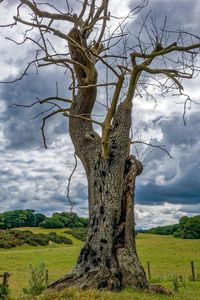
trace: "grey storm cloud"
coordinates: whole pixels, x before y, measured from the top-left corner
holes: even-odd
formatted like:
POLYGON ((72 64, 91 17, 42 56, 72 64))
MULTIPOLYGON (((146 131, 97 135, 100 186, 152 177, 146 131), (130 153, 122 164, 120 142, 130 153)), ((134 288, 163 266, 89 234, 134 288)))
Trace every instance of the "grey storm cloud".
MULTIPOLYGON (((194 28, 199 24, 198 12, 200 11, 200 7, 199 2, 198 0, 193 0, 192 2, 187 0, 179 0, 175 1, 171 0, 150 0, 148 3, 147 7, 143 10, 139 16, 139 19, 141 15, 146 16, 144 15, 151 11, 151 15, 154 20, 154 24, 158 24, 158 29, 160 29, 163 23, 166 16, 168 21, 167 23, 167 27, 172 29, 180 29, 180 25, 184 28, 190 27, 189 28, 195 27, 194 28)), ((129 6, 133 7, 133 4, 129 6)))
MULTIPOLYGON (((197 113, 192 113, 187 116, 186 114, 186 118, 187 122, 185 127, 182 119, 180 116, 175 116, 171 119, 173 120, 167 119, 163 119, 156 123, 160 126, 164 136, 164 143, 166 142, 170 145, 187 145, 188 149, 187 149, 189 153, 193 145, 194 145, 199 141, 200 135, 200 126, 197 125, 200 123, 200 117, 199 112, 197 113)), ((195 160, 195 157, 192 158, 195 160)))
MULTIPOLYGON (((52 107, 52 105, 43 105, 37 104, 31 108, 18 107, 14 104, 29 105, 36 101, 36 97, 42 99, 56 94, 55 71, 45 72, 41 74, 35 74, 31 73, 22 80, 11 84, 4 84, 1 88, 1 92, 0 94, 6 105, 6 109, 0 118, 0 122, 4 122, 4 135, 8 142, 6 148, 9 149, 23 149, 27 147, 39 147, 43 142, 41 136, 42 115, 37 118, 34 117, 44 111, 52 107)), ((52 135, 55 129, 55 134, 60 133, 67 133, 67 123, 66 118, 59 118, 53 117, 50 122, 46 121, 45 131, 47 131, 48 142, 51 143, 52 139, 48 137, 48 127, 50 131, 49 135, 52 135), (50 127, 54 124, 53 128, 50 127)), ((59 95, 64 97, 64 87, 66 84, 66 79, 62 72, 56 71, 56 78, 59 88, 59 95)))
MULTIPOLYGON (((167 119, 164 118, 157 122, 156 126, 160 126, 163 136, 162 140, 156 143, 156 138, 151 143, 166 145, 169 151, 173 156, 175 158, 171 159, 164 153, 160 150, 155 150, 150 157, 144 172, 144 176, 140 177, 136 193, 136 197, 139 204, 155 204, 167 202, 171 203, 188 204, 195 204, 200 203, 200 161, 199 157, 200 149, 200 131, 199 127, 200 119, 200 115, 198 111, 197 113, 191 113, 188 117, 187 126, 184 126, 181 115, 172 117, 167 119)), ((149 125, 150 128, 154 122, 151 122, 149 125)))
MULTIPOLYGON (((128 44, 131 49, 134 45, 138 45, 138 41, 136 37, 140 36, 142 43, 147 43, 150 41, 149 36, 155 43, 156 37, 158 37, 165 22, 165 33, 162 42, 164 46, 177 41, 177 37, 175 32, 182 30, 193 33, 197 33, 199 29, 199 23, 200 5, 199 0, 187 1, 189 0, 150 0, 147 5, 136 17, 133 22, 128 25, 129 32, 134 34, 128 39, 128 44), (141 33, 141 28, 142 24, 144 25, 144 19, 147 31, 144 26, 141 33), (170 36, 166 31, 170 32, 170 36)), ((135 7, 135 1, 130 1, 129 7, 132 9, 135 7)), ((185 38, 185 42, 190 43, 192 38, 189 36, 185 38)))

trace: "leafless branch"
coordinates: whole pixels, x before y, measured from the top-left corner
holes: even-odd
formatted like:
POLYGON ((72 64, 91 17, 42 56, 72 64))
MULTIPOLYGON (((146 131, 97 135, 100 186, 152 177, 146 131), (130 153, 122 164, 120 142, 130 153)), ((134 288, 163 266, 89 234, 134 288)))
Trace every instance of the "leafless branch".
POLYGON ((47 150, 47 148, 46 139, 44 131, 45 126, 46 122, 46 120, 55 115, 59 113, 64 111, 63 109, 59 109, 55 111, 54 111, 46 116, 44 118, 43 116, 41 130, 42 131, 42 135, 44 146, 47 150))
POLYGON ((36 15, 41 18, 46 18, 50 19, 66 21, 74 23, 78 20, 76 19, 75 19, 73 15, 67 14, 63 14, 59 13, 59 14, 47 12, 48 11, 41 11, 37 6, 35 2, 33 4, 31 1, 27 0, 20 0, 21 4, 26 4, 35 14, 36 15))
POLYGON ((77 159, 76 153, 74 151, 73 157, 74 155, 75 163, 73 169, 68 179, 67 190, 67 198, 69 202, 70 206, 70 212, 72 211, 74 206, 76 202, 71 201, 70 196, 70 187, 72 178, 76 170, 78 162, 77 159))
POLYGON ((200 48, 200 43, 198 43, 186 46, 177 46, 176 43, 174 43, 168 47, 162 49, 158 51, 154 51, 151 53, 150 54, 140 53, 134 52, 136 53, 132 53, 132 56, 137 58, 152 59, 156 57, 161 56, 168 54, 172 52, 188 52, 189 50, 198 49, 200 48))
POLYGON ((82 19, 82 18, 84 15, 88 4, 88 0, 84 0, 84 1, 81 12, 80 13, 78 18, 81 19, 82 19))
POLYGON ((100 43, 103 38, 105 32, 107 21, 108 19, 109 21, 108 8, 108 1, 105 1, 104 10, 104 17, 102 26, 100 34, 98 38, 97 43, 100 43))
POLYGON ((149 146, 153 148, 155 148, 159 149, 163 151, 172 159, 173 159, 173 158, 170 153, 166 150, 164 145, 155 145, 151 143, 148 143, 144 141, 139 141, 135 140, 137 141, 131 141, 131 144, 143 144, 149 146))
POLYGON ((185 126, 187 125, 186 120, 186 115, 187 109, 191 109, 192 103, 198 105, 200 105, 200 102, 198 102, 192 99, 191 98, 189 95, 182 92, 178 94, 174 94, 174 96, 181 97, 183 96, 185 99, 183 102, 179 102, 178 104, 183 104, 183 122, 185 126))
POLYGON ((3 83, 7 84, 10 83, 14 83, 21 80, 26 76, 29 74, 27 72, 29 68, 37 62, 38 62, 38 59, 36 59, 32 61, 27 64, 27 66, 21 75, 13 80, 7 81, 0 81, 0 83, 5 84, 3 83))
POLYGON ((103 124, 102 123, 95 120, 91 118, 87 117, 83 114, 81 115, 82 114, 78 115, 75 115, 69 112, 66 111, 62 114, 66 117, 68 117, 80 119, 91 122, 98 125, 102 127, 103 124))
POLYGON ((71 89, 87 89, 93 87, 99 87, 112 86, 116 86, 116 82, 109 82, 111 83, 107 82, 109 83, 95 84, 83 85, 85 86, 78 85, 74 87, 69 88, 71 89))

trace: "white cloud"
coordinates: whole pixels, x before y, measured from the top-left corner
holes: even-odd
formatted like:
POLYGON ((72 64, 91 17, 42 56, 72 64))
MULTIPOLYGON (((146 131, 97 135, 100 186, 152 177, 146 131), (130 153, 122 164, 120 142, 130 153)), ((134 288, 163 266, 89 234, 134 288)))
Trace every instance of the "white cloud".
POLYGON ((182 205, 180 204, 177 205, 173 204, 165 203, 161 205, 152 205, 151 207, 148 205, 142 205, 136 204, 135 208, 136 222, 136 228, 139 228, 146 229, 158 226, 163 226, 178 223, 178 220, 184 215, 186 215, 181 211, 182 205))
POLYGON ((151 207, 148 205, 144 205, 136 204, 135 207, 136 225, 136 229, 148 229, 153 227, 169 225, 173 224, 177 224, 180 218, 186 215, 190 217, 197 214, 200 214, 200 204, 195 205, 187 205, 177 204, 165 203, 161 205, 152 205, 151 207))

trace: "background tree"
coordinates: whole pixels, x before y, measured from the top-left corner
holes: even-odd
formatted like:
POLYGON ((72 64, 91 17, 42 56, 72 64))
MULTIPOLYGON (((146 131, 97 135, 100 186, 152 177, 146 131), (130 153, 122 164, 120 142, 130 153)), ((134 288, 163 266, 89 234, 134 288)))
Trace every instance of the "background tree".
POLYGON ((35 212, 36 211, 28 209, 30 210, 17 210, 0 213, 0 229, 7 229, 19 227, 33 227, 37 226, 46 219, 46 216, 43 214, 39 213, 35 213, 35 212))
POLYGON ((174 224, 172 225, 155 227, 150 229, 146 231, 145 232, 153 234, 168 235, 172 235, 175 237, 179 237, 185 239, 200 239, 200 216, 198 215, 191 217, 185 216, 181 217, 178 224, 174 224))
POLYGON ((133 203, 136 176, 142 173, 143 166, 130 152, 131 144, 137 142, 130 139, 130 133, 132 121, 133 99, 138 94, 153 98, 152 89, 159 90, 161 94, 172 93, 184 97, 184 117, 187 105, 192 99, 183 93, 182 79, 191 79, 198 70, 194 64, 200 45, 198 36, 184 31, 169 31, 166 25, 166 19, 160 31, 151 19, 152 30, 149 26, 148 16, 144 19, 137 36, 130 36, 128 40, 124 25, 127 18, 133 16, 148 4, 146 0, 141 1, 120 24, 113 33, 109 28, 109 20, 113 17, 109 10, 109 0, 96 1, 96 0, 78 2, 77 12, 73 11, 66 0, 67 10, 63 13, 51 4, 25 0, 20 0, 14 22, 11 27, 21 24, 25 26, 24 40, 20 44, 31 41, 36 48, 36 58, 30 62, 24 72, 18 79, 22 79, 26 75, 29 68, 33 65, 39 68, 57 65, 65 68, 71 75, 71 82, 69 86, 71 92, 71 99, 60 97, 57 89, 56 95, 43 99, 39 99, 30 106, 38 104, 47 105, 47 109, 38 115, 44 115, 41 128, 45 148, 47 146, 44 129, 48 119, 60 113, 69 119, 69 132, 77 155, 81 160, 85 170, 88 181, 88 193, 90 222, 86 242, 72 271, 63 278, 54 283, 49 287, 59 289, 69 286, 88 287, 102 289, 119 290, 128 286, 144 288, 148 286, 146 277, 137 255, 133 233, 134 222, 133 203), (105 86, 105 118, 100 120, 91 116, 100 95, 96 90, 105 86), (106 80, 102 81, 98 78, 100 68, 106 68, 106 80), (36 33, 36 29, 39 33, 39 39, 36 33))

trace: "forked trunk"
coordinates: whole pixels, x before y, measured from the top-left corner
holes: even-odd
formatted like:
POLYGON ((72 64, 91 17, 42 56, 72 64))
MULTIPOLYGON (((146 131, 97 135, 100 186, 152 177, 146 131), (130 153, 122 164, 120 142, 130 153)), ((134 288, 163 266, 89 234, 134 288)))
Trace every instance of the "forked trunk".
POLYGON ((130 148, 130 141, 129 136, 131 125, 131 116, 132 106, 131 102, 124 102, 119 104, 113 118, 110 130, 108 143, 109 147, 109 158, 102 156, 102 139, 93 129, 92 122, 90 121, 91 115, 96 99, 96 90, 97 74, 94 66, 88 65, 88 59, 84 57, 84 53, 75 44, 84 45, 86 42, 80 32, 73 28, 69 35, 77 42, 73 44, 69 44, 70 51, 72 59, 87 67, 87 73, 79 65, 74 67, 78 82, 80 86, 84 85, 84 88, 79 88, 70 111, 69 128, 71 138, 75 148, 76 153, 82 162, 85 169, 88 181, 88 194, 90 222, 86 241, 73 270, 64 277, 50 285, 49 288, 58 289, 69 287, 120 290, 125 287, 147 288, 148 284, 145 273, 138 258, 135 245, 133 201, 135 185, 135 179, 142 171, 142 166, 140 162, 136 160, 134 156, 129 156, 130 148))

